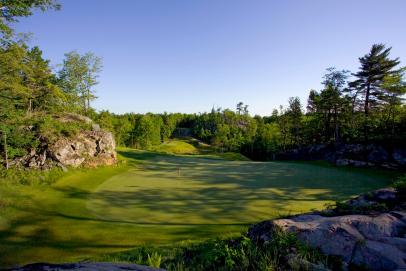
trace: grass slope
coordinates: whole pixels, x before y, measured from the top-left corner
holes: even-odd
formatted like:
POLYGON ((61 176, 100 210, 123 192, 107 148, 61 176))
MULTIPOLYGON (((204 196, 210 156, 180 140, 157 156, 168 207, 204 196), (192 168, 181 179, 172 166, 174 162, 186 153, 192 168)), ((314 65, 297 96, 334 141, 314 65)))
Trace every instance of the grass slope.
POLYGON ((174 155, 124 149, 119 152, 128 163, 120 166, 72 172, 52 185, 34 186, 0 185, 0 268, 34 262, 58 262, 75 261, 105 253, 124 250, 140 245, 162 245, 187 240, 196 241, 213 237, 236 234, 244 230, 248 224, 283 214, 307 211, 313 208, 322 208, 324 204, 387 185, 391 179, 390 175, 375 171, 338 168, 306 163, 229 161, 209 156, 174 155))

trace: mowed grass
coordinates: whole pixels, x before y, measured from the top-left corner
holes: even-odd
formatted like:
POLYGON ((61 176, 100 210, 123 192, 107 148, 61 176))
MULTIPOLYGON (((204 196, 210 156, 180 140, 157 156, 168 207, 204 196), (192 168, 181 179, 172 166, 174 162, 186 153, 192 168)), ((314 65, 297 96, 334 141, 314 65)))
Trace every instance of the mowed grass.
POLYGON ((325 204, 388 185, 391 181, 393 174, 377 171, 342 168, 308 163, 229 161, 214 156, 194 155, 175 155, 127 149, 121 149, 120 154, 127 163, 116 167, 77 171, 73 171, 52 185, 32 186, 0 185, 0 268, 35 262, 61 262, 82 260, 102 254, 130 249, 139 245, 167 245, 186 240, 197 241, 218 236, 233 235, 245 230, 249 224, 281 215, 290 214, 323 208, 325 204))

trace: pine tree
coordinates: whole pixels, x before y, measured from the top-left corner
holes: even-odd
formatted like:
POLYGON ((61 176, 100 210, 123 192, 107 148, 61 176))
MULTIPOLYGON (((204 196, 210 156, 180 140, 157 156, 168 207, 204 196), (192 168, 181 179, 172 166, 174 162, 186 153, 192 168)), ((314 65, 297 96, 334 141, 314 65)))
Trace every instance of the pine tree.
POLYGON ((392 47, 387 48, 382 44, 374 44, 369 53, 359 59, 361 65, 360 69, 357 73, 353 74, 357 79, 350 84, 350 87, 354 89, 362 96, 361 101, 363 102, 364 120, 364 138, 365 142, 368 142, 369 132, 369 120, 370 110, 378 105, 383 95, 384 97, 384 92, 382 88, 382 84, 385 77, 395 74, 400 71, 393 69, 400 63, 398 59, 399 58, 393 59, 388 58, 392 47))

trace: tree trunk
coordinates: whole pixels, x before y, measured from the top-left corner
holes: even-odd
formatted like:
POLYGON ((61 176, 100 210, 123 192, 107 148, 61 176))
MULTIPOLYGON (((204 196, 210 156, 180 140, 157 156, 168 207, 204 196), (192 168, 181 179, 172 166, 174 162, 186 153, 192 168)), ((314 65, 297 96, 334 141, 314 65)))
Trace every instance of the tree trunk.
POLYGON ((88 88, 87 99, 87 110, 86 110, 87 112, 90 108, 90 91, 88 88))
POLYGON ((28 111, 28 116, 31 117, 32 107, 32 100, 33 99, 29 98, 28 111))
POLYGON ((338 113, 337 106, 335 106, 334 111, 334 127, 335 131, 334 132, 335 142, 337 143, 339 140, 339 135, 338 118, 338 113))
POLYGON ((4 137, 4 148, 5 154, 6 168, 8 171, 9 167, 8 158, 7 141, 7 137, 6 132, 3 131, 4 137))
POLYGON ((368 124, 369 120, 369 106, 370 88, 370 83, 368 83, 367 86, 365 98, 364 111, 364 118, 365 116, 364 123, 364 136, 365 144, 369 143, 368 142, 369 130, 368 124))

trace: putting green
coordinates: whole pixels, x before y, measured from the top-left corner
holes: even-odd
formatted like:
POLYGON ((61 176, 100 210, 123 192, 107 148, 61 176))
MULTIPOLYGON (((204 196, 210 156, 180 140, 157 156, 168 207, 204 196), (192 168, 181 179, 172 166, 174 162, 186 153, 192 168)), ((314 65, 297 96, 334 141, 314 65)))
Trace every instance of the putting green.
POLYGON ((248 224, 283 214, 308 211, 314 208, 322 208, 325 204, 387 185, 391 180, 391 175, 377 171, 340 168, 307 163, 228 161, 201 156, 177 156, 125 149, 120 152, 128 164, 117 167, 78 171, 74 171, 51 186, 0 186, 0 268, 39 261, 58 262, 82 260, 99 254, 128 249, 141 244, 170 244, 184 240, 200 240, 221 235, 237 233, 245 229, 248 224))

